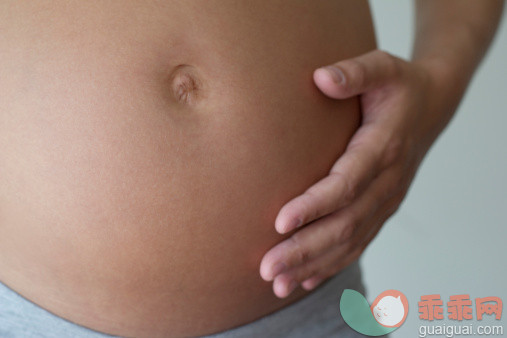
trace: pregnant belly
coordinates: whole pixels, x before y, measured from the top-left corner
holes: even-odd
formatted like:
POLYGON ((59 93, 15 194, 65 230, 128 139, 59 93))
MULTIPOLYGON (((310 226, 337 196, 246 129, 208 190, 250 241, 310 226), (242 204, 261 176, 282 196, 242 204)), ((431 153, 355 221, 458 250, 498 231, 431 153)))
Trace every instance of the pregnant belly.
POLYGON ((253 321, 304 296, 308 292, 299 290, 285 300, 277 299, 258 273, 261 258, 272 246, 288 237, 277 234, 273 222, 281 206, 326 175, 359 125, 360 115, 358 98, 340 101, 325 98, 312 83, 312 71, 317 67, 371 50, 375 45, 367 3, 356 1, 269 1, 249 2, 225 1, 168 1, 160 2, 112 1, 102 4, 54 1, 43 6, 32 2, 0 1, 0 63, 2 67, 0 91, 0 280, 33 302, 66 319, 106 333, 129 336, 187 336, 213 333, 253 321))

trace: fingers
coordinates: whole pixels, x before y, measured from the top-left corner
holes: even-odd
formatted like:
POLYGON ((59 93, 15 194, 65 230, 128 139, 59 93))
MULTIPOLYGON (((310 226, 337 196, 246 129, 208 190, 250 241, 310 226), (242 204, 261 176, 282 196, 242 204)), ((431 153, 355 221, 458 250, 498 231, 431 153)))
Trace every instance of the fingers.
POLYGON ((337 210, 353 202, 356 197, 365 189, 380 171, 388 165, 383 159, 389 141, 385 126, 379 123, 378 125, 363 125, 356 133, 351 140, 345 152, 334 165, 327 176, 309 188, 301 195, 293 199, 282 207, 275 221, 275 229, 282 234, 289 232, 302 225, 308 223, 337 210))
POLYGON ((318 88, 326 95, 332 98, 341 99, 348 98, 385 85, 389 80, 393 80, 401 74, 400 69, 403 65, 404 61, 385 52, 380 50, 375 50, 354 58, 344 60, 328 66, 317 69, 313 75, 314 81, 318 88))
POLYGON ((290 270, 275 277, 273 284, 273 291, 278 297, 283 298, 289 295, 296 287, 300 285, 307 290, 311 290, 323 282, 327 278, 335 274, 343 269, 359 257, 363 251, 365 246, 353 245, 343 245, 335 248, 313 262, 290 270))
POLYGON ((289 294, 295 280, 298 284, 303 282, 305 287, 309 288, 317 286, 327 275, 340 270, 347 261, 347 257, 360 248, 364 249, 369 242, 376 234, 386 219, 394 212, 401 202, 402 198, 399 177, 402 166, 383 171, 381 175, 374 180, 366 192, 359 197, 356 201, 342 210, 331 214, 318 220, 296 232, 290 237, 270 250, 263 258, 261 264, 261 277, 267 281, 274 280, 273 289, 276 295, 289 294), (283 265, 283 269, 276 270, 272 267, 283 265), (307 282, 313 275, 315 278, 307 282))
POLYGON ((327 266, 323 267, 321 271, 315 275, 302 281, 300 284, 302 288, 308 291, 312 290, 322 283, 326 279, 334 275, 345 268, 353 262, 359 258, 364 249, 359 247, 355 247, 353 251, 344 256, 338 258, 327 266))
MULTIPOLYGON (((275 284, 280 282, 282 275, 286 275, 299 283, 304 282, 312 277, 317 276, 319 280, 306 283, 318 285, 323 279, 337 272, 342 269, 353 259, 357 258, 358 256, 351 257, 351 253, 360 253, 373 238, 382 225, 379 219, 384 212, 383 207, 381 211, 365 219, 360 226, 358 226, 353 236, 347 241, 341 244, 335 245, 322 255, 317 257, 311 261, 304 264, 298 265, 275 277, 275 284)), ((280 289, 282 287, 276 286, 280 289)))
POLYGON ((314 258, 323 254, 332 247, 335 246, 351 237, 355 226, 352 214, 344 214, 340 212, 336 212, 321 219, 300 230, 273 248, 263 257, 260 270, 261 277, 267 281, 271 281, 278 274, 289 268, 311 261, 314 258))
POLYGON ((324 273, 329 273, 330 267, 343 268, 344 261, 343 260, 351 250, 356 248, 356 244, 360 237, 356 235, 356 240, 332 247, 322 255, 317 257, 311 261, 305 263, 294 267, 280 274, 275 277, 273 286, 274 290, 282 290, 294 281, 299 285, 301 282, 305 281, 314 276, 318 276, 324 278, 324 273))
POLYGON ((294 270, 305 269, 301 272, 298 271, 288 272, 297 277, 293 280, 298 280, 305 279, 301 282, 301 286, 306 290, 312 290, 320 284, 327 278, 335 274, 340 271, 353 261, 359 258, 366 248, 376 236, 384 224, 397 210, 403 198, 404 194, 400 193, 392 197, 367 223, 363 224, 363 231, 359 231, 353 246, 349 247, 349 251, 344 254, 337 250, 337 253, 335 261, 328 259, 319 264, 320 268, 315 274, 312 274, 312 269, 307 269, 308 274, 305 273, 306 268, 303 266, 294 268, 294 270))
POLYGON ((384 223, 392 214, 399 204, 400 200, 400 196, 395 196, 390 199, 377 213, 364 222, 360 229, 356 233, 353 239, 328 251, 323 255, 317 258, 312 261, 293 268, 279 275, 274 279, 273 286, 273 290, 276 295, 281 298, 288 296, 298 285, 309 291, 320 285, 323 281, 339 272, 351 263, 359 258, 369 244, 375 237, 382 227, 384 223))
MULTIPOLYGON (((301 229, 266 253, 261 262, 260 271, 261 277, 267 281, 273 280, 275 276, 294 267, 311 261, 315 258, 323 255, 332 248, 345 243, 352 242, 363 224, 397 192, 399 184, 398 179, 400 171, 393 168, 383 172, 355 202, 341 210, 319 219, 301 229)), ((359 235, 364 236, 360 231, 359 235)))

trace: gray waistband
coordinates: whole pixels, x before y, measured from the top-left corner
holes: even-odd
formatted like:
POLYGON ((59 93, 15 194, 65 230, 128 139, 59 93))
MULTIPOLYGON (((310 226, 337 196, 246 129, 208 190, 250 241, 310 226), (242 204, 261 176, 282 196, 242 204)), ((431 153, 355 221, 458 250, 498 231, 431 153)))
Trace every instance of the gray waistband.
MULTIPOLYGON (((354 289, 364 294, 364 289, 358 262, 354 262, 341 272, 326 281, 317 290, 292 304, 280 310, 248 324, 206 337, 212 338, 245 337, 360 337, 344 323, 339 314, 339 300, 343 289, 348 288, 354 289)), ((54 338, 70 337, 81 338, 103 338, 112 336, 94 331, 66 320, 49 312, 28 300, 0 282, 0 337, 17 338, 29 338, 33 337, 54 338)))
POLYGON ((356 261, 340 272, 340 273, 330 278, 311 294, 280 310, 251 323, 219 333, 207 336, 205 338, 258 337, 277 337, 304 338, 308 337, 319 338, 339 337, 348 338, 365 337, 349 328, 340 315, 339 306, 339 301, 343 290, 347 288, 357 290, 366 296, 358 261, 356 261))

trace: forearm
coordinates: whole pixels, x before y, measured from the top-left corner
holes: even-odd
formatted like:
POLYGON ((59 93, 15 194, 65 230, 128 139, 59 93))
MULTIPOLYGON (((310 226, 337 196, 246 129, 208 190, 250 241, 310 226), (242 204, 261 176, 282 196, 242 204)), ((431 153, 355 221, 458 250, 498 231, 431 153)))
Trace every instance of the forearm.
POLYGON ((449 121, 461 99, 475 70, 479 64, 487 50, 497 29, 503 9, 503 0, 416 0, 416 36, 412 56, 412 60, 427 69, 431 79, 435 97, 436 104, 439 109, 434 109, 434 115, 428 117, 428 123, 434 131, 436 137, 449 121))
POLYGON ((490 44, 499 23, 502 11, 503 1, 499 0, 416 0, 416 34, 412 57, 413 60, 439 62, 463 81, 467 81, 481 60, 490 44))

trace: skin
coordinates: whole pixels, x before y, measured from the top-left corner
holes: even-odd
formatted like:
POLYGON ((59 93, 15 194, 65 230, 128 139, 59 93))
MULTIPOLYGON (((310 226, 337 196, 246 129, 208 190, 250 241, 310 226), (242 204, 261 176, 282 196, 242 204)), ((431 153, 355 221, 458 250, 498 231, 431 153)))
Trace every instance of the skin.
POLYGON ((495 33, 502 13, 503 1, 422 0, 416 2, 417 34, 411 60, 407 61, 378 50, 315 69, 314 80, 319 89, 328 97, 339 100, 360 95, 363 117, 361 126, 350 141, 345 152, 333 166, 328 175, 282 207, 275 220, 275 228, 281 235, 295 230, 292 236, 274 247, 265 254, 260 266, 260 274, 265 281, 273 281, 273 292, 280 298, 286 297, 299 285, 309 291, 359 257, 387 219, 396 212, 404 198, 421 162, 431 146, 452 117, 474 72, 488 48, 495 33))
MULTIPOLYGON (((313 68, 361 55, 374 47, 369 17, 363 3, 331 1, 305 7, 293 6, 290 13, 273 0, 242 7, 232 0, 227 6, 220 2, 154 2, 144 7, 137 2, 109 2, 100 6, 90 2, 66 2, 37 5, 33 2, 5 1, 1 3, 0 37, 2 71, 0 105, 1 192, 0 197, 0 280, 30 300, 58 315, 97 330, 127 336, 165 337, 207 334, 240 325, 275 311, 308 294, 300 288, 282 300, 274 296, 270 286, 258 277, 258 265, 266 250, 293 234, 278 235, 273 227, 278 212, 286 202, 302 193, 329 172, 359 124, 358 93, 386 80, 370 73, 384 74, 385 63, 366 62, 374 71, 337 64, 348 77, 343 87, 335 86, 326 74, 315 74, 317 87, 311 83, 313 68), (288 39, 284 33, 292 32, 299 39, 288 39)), ((447 80, 418 71, 404 72, 412 87, 422 89, 420 77, 449 90, 452 77, 445 58, 422 58, 419 69, 439 69, 447 80)), ((427 119, 427 134, 453 102, 434 100, 434 119, 427 119)), ((377 128, 380 117, 371 118, 372 123, 359 134, 372 135, 377 128)), ((455 49, 456 55, 470 55, 476 46, 473 38, 465 50, 455 49)), ((373 59, 394 63, 389 55, 379 52, 373 59)), ((275 293, 283 297, 284 287, 283 283, 274 283, 275 293)), ((457 37, 448 36, 435 51, 457 37)), ((397 130, 406 124, 399 123, 390 127, 397 130)))
POLYGON ((0 222, 0 280, 27 299, 61 317, 102 332, 131 337, 174 337, 205 335, 245 324, 282 308, 309 294, 303 288, 280 300, 257 272, 264 253, 291 234, 280 236, 272 226, 281 207, 327 174, 361 122, 358 97, 336 101, 322 94, 312 80, 313 70, 321 65, 363 54, 377 47, 367 1, 306 0, 100 1, 78 1, 56 0, 48 2, 5 0, 0 1, 0 222))

